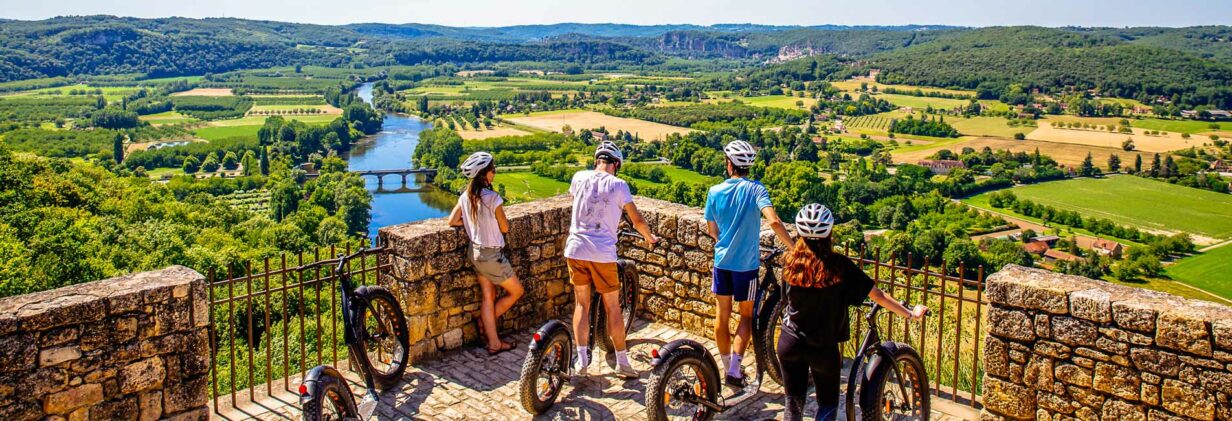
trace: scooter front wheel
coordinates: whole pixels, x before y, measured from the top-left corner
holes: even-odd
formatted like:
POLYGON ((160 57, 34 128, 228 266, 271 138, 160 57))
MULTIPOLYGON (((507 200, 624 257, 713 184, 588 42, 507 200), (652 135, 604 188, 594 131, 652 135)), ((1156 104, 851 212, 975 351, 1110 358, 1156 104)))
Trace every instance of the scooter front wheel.
POLYGON ((343 379, 330 375, 325 375, 306 387, 313 388, 306 393, 314 398, 303 403, 303 420, 308 421, 325 421, 354 420, 360 417, 354 398, 343 379))
POLYGON ((716 403, 720 388, 717 368, 713 361, 709 361, 705 353, 691 348, 678 348, 661 357, 660 362, 653 368, 647 388, 646 403, 647 418, 652 421, 681 420, 711 420, 717 413, 699 401, 716 403))

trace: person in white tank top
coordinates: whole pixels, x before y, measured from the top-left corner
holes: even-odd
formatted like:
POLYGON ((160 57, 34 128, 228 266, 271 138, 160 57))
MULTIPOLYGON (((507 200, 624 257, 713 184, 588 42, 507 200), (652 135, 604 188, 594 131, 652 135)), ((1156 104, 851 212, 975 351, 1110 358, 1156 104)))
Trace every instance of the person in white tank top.
POLYGON ((480 315, 476 318, 480 335, 485 338, 488 352, 492 355, 513 349, 512 343, 501 340, 496 329, 496 320, 513 306, 524 293, 524 289, 503 249, 505 242, 504 234, 509 231, 509 224, 503 209, 503 199, 491 188, 495 173, 494 157, 485 152, 475 152, 460 167, 462 174, 471 180, 460 196, 457 205, 453 208, 448 221, 450 226, 463 227, 472 245, 468 256, 476 271, 482 294, 480 315), (506 294, 498 300, 496 296, 496 286, 503 288, 506 294))

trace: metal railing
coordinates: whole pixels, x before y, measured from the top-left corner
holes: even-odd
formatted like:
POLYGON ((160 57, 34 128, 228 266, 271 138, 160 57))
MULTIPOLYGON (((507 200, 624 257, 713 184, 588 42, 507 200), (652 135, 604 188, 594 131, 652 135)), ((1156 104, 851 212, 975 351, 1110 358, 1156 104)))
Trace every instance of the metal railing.
MULTIPOLYGON (((228 268, 225 276, 212 270, 207 275, 211 342, 212 352, 209 389, 214 411, 220 412, 220 397, 233 408, 237 407, 237 393, 246 394, 238 397, 254 403, 264 388, 264 396, 274 396, 277 387, 289 392, 299 385, 290 379, 297 374, 302 378, 306 371, 320 364, 332 364, 347 356, 343 338, 340 303, 337 284, 339 273, 334 273, 339 253, 352 254, 351 245, 344 247, 317 248, 311 252, 263 259, 257 268, 250 263, 228 268)), ((347 271, 356 285, 374 285, 389 267, 389 259, 382 257, 383 247, 365 250, 362 258, 352 260, 347 271)))
MULTIPOLYGON (((210 391, 215 411, 226 405, 237 407, 237 396, 252 402, 275 393, 276 388, 289 392, 299 384, 290 378, 321 364, 333 364, 346 357, 334 264, 339 253, 351 254, 350 248, 330 248, 265 260, 255 269, 250 265, 229 269, 224 278, 210 271, 208 281, 211 343, 214 356, 211 363, 210 391)), ((924 360, 934 394, 977 409, 981 393, 983 369, 979 361, 986 329, 983 267, 970 271, 963 265, 954 270, 943 265, 935 267, 908 254, 899 259, 880 260, 878 251, 843 249, 877 281, 877 286, 897 299, 930 306, 934 314, 919 323, 907 322, 885 311, 879 321, 883 338, 912 344, 924 360)), ((381 248, 367 250, 363 258, 354 260, 348 271, 356 284, 376 284, 391 266, 381 248)), ((852 309, 851 340, 842 345, 844 354, 851 357, 865 329, 864 306, 852 309)))
MULTIPOLYGON (((857 251, 844 247, 844 252, 871 274, 878 288, 897 299, 907 301, 911 304, 926 304, 933 313, 919 322, 906 321, 890 312, 881 312, 878 319, 883 339, 907 343, 917 350, 924 361, 933 394, 978 409, 982 390, 983 367, 980 363, 981 351, 986 332, 985 314, 988 301, 984 298, 985 278, 984 268, 980 266, 971 271, 963 264, 954 270, 943 263, 939 267, 931 265, 929 259, 917 260, 910 253, 885 260, 879 251, 869 251, 862 247, 857 251)), ((851 320, 852 336, 858 339, 865 329, 865 307, 859 306, 852 309, 851 320)), ((843 345, 844 356, 852 356, 858 346, 858 340, 850 340, 843 345)))

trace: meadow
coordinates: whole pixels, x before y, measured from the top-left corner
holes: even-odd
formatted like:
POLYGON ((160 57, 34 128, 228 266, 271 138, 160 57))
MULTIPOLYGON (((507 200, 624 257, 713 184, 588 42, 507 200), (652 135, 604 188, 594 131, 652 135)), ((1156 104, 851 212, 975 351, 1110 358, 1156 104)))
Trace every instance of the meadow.
POLYGON ((1033 126, 1010 126, 1010 121, 1002 117, 990 117, 978 116, 969 118, 955 117, 947 118, 946 121, 963 135, 976 136, 989 136, 1007 138, 1013 138, 1016 133, 1028 134, 1037 128, 1033 126))
POLYGON ((504 186, 506 200, 514 202, 524 202, 568 193, 569 184, 564 182, 538 175, 528 171, 512 171, 508 172, 500 171, 496 175, 492 184, 498 188, 504 186))
MULTIPOLYGON (((1158 232, 1183 232, 1195 235, 1219 239, 1232 238, 1232 196, 1127 175, 1102 178, 1079 178, 1021 186, 1010 189, 1017 197, 1061 209, 1074 210, 1085 216, 1104 218, 1143 229, 1158 232)), ((989 192, 975 197, 985 199, 989 192)))
POLYGON ((1232 246, 1223 246, 1195 256, 1184 259, 1168 267, 1167 274, 1174 279, 1197 287, 1228 299, 1232 299, 1232 246))

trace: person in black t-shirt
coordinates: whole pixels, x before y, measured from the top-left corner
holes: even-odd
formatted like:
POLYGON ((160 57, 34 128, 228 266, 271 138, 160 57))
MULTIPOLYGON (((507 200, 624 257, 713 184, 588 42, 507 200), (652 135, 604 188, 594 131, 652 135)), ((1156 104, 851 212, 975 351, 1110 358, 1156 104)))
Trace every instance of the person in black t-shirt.
POLYGON ((834 222, 832 212, 823 205, 813 203, 802 208, 796 216, 797 241, 787 257, 782 276, 787 284, 787 305, 781 325, 781 333, 777 348, 786 394, 784 421, 801 420, 811 371, 818 405, 817 421, 836 420, 840 380, 841 358, 838 345, 850 338, 848 307, 861 304, 867 298, 901 316, 914 320, 922 318, 928 309, 920 304, 910 310, 874 286, 874 281, 848 258, 833 251, 830 235, 834 222))

